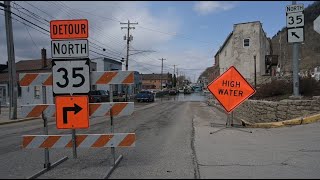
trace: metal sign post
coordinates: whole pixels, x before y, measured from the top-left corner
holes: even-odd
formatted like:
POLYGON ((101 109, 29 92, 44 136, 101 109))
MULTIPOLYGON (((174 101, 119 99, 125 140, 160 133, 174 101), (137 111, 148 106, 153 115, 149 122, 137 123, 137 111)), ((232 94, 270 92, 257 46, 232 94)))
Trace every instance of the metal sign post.
POLYGON ((293 96, 300 96, 299 87, 299 74, 298 76, 299 70, 299 60, 298 62, 299 54, 299 43, 303 42, 304 40, 304 8, 303 4, 296 4, 296 1, 292 1, 292 5, 287 6, 286 9, 286 13, 287 23, 286 23, 288 39, 288 43, 293 43, 292 62, 293 76, 292 74, 293 80, 293 96))
MULTIPOLYGON (((50 161, 49 150, 50 149, 46 148, 44 150, 44 159, 45 157, 44 169, 35 174, 28 178, 29 179, 33 179, 38 177, 48 171, 60 164, 68 159, 68 157, 65 157, 59 160, 52 165, 51 165, 50 161)), ((43 111, 42 114, 43 125, 44 125, 43 131, 45 135, 48 135, 48 121, 47 116, 43 111)), ((47 103, 46 96, 46 86, 42 86, 42 94, 43 104, 45 104, 47 103)))
MULTIPOLYGON (((112 134, 114 133, 113 118, 113 112, 111 107, 110 110, 110 123, 111 127, 109 128, 111 128, 111 132, 112 134)), ((112 104, 113 100, 113 87, 112 87, 113 85, 111 84, 109 85, 111 94, 110 97, 110 101, 112 104)), ((114 164, 112 165, 115 165, 115 160, 116 162, 115 155, 115 148, 113 147, 111 147, 111 152, 113 156, 113 162, 114 164)))
POLYGON ((72 129, 72 139, 73 149, 72 147, 73 151, 73 158, 76 159, 77 157, 77 152, 76 137, 76 130, 74 129, 72 129))
MULTIPOLYGON (((105 179, 109 178, 109 177, 114 170, 120 162, 122 160, 123 156, 121 155, 120 154, 118 158, 116 161, 115 148, 116 147, 111 147, 111 151, 113 158, 113 166, 111 166, 106 175, 104 178, 105 179)), ((113 111, 111 106, 110 111, 110 118, 111 130, 111 134, 114 134, 113 116, 113 111)), ((110 99, 110 103, 114 102, 113 101, 113 89, 112 84, 109 84, 109 88, 110 92, 109 93, 110 99)))

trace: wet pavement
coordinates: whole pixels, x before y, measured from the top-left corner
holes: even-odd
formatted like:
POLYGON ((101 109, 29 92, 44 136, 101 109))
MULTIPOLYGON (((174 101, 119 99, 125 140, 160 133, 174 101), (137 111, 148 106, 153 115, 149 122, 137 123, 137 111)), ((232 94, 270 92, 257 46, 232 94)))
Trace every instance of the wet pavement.
POLYGON ((202 92, 194 92, 196 93, 186 94, 180 93, 177 95, 166 95, 165 97, 157 98, 156 97, 155 102, 159 102, 172 101, 180 101, 186 102, 184 101, 197 102, 204 102, 206 100, 206 96, 204 96, 202 92))

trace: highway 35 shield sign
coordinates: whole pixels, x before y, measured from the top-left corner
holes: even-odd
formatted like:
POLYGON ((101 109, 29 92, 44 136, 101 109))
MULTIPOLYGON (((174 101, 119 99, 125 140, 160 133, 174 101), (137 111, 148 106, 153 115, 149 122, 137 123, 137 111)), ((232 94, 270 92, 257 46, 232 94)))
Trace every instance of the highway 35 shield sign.
POLYGON ((53 60, 52 72, 53 78, 53 91, 54 95, 62 95, 85 94, 89 93, 90 89, 90 73, 89 60, 62 60, 64 61, 57 60, 53 60))
POLYGON ((257 91, 245 80, 245 79, 238 71, 234 66, 231 66, 230 68, 219 77, 208 85, 207 87, 210 92, 211 92, 224 108, 228 113, 232 112, 234 109, 251 96, 257 91))

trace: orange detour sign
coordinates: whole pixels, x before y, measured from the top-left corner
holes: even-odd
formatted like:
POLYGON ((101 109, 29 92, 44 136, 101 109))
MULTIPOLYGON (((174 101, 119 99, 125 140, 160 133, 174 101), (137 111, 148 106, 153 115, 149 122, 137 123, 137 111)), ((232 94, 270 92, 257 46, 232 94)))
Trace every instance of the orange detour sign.
POLYGON ((234 66, 231 66, 230 68, 219 77, 208 85, 207 87, 228 113, 232 111, 243 102, 248 98, 253 95, 256 91, 245 79, 238 71, 234 66))
POLYGON ((56 125, 58 129, 80 129, 89 128, 89 107, 88 96, 57 96, 55 100, 56 100, 56 125))
POLYGON ((78 20, 54 20, 50 21, 50 33, 51 39, 83 39, 88 38, 88 20, 86 19, 80 19, 78 20))

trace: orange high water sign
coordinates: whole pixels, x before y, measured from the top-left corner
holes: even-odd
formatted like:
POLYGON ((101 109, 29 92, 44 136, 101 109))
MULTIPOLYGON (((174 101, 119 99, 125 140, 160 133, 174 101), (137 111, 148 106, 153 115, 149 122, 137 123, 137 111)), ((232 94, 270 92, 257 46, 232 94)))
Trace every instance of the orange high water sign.
POLYGON ((208 85, 207 87, 228 113, 232 112, 234 109, 251 96, 257 91, 245 80, 245 79, 238 71, 234 66, 231 66, 230 68, 219 77, 208 85))
POLYGON ((84 39, 88 38, 88 20, 86 19, 80 19, 78 20, 54 20, 50 21, 50 33, 51 39, 84 39))

